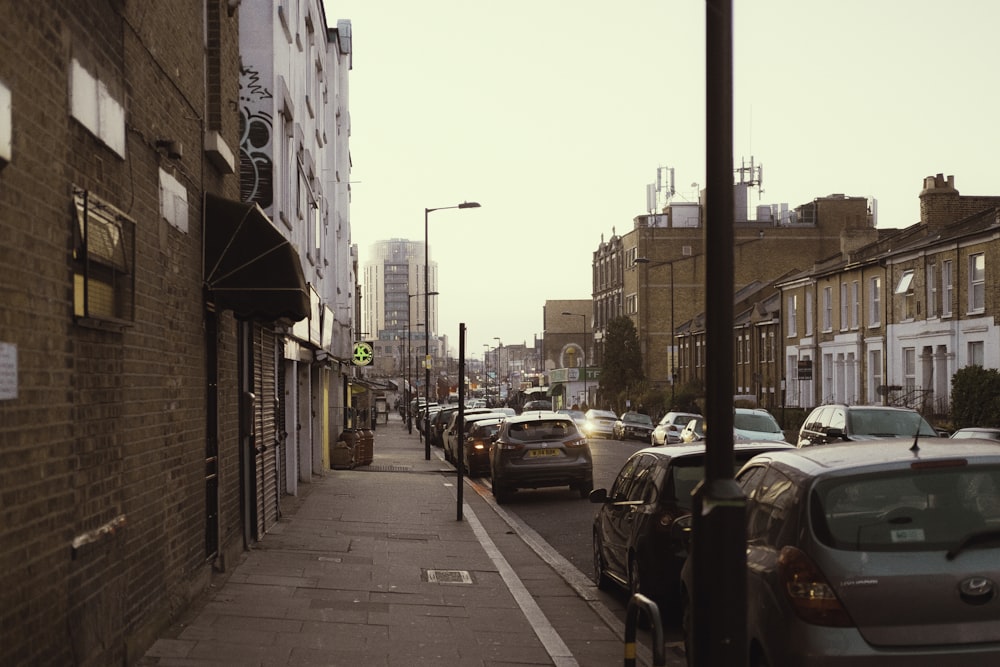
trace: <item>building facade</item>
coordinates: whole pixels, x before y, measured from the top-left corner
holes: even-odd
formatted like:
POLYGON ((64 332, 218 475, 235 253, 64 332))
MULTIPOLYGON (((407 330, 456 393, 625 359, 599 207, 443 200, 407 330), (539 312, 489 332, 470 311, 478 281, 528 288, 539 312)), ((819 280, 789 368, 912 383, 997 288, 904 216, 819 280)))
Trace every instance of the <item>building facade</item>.
POLYGON ((949 412, 951 379, 957 370, 972 364, 996 369, 1000 363, 1000 333, 994 317, 1000 304, 995 284, 989 277, 1000 260, 1000 196, 960 196, 952 178, 940 174, 925 178, 920 196, 920 222, 886 235, 877 242, 841 254, 781 283, 784 325, 784 374, 788 379, 787 405, 806 407, 833 402, 902 405, 916 408, 929 415, 945 415, 949 412))
MULTIPOLYGON (((0 561, 0 664, 132 664, 178 612, 280 516, 282 499, 317 461, 315 429, 307 444, 290 444, 303 403, 287 398, 300 378, 320 373, 320 358, 348 357, 335 336, 354 319, 329 293, 352 290, 347 208, 328 203, 322 217, 274 218, 243 187, 252 175, 264 176, 261 127, 246 122, 244 94, 262 83, 245 77, 251 54, 241 54, 242 11, 253 11, 252 3, 87 3, 58 1, 0 4, 0 211, 0 561)), ((276 16, 283 12, 294 36, 304 37, 310 19, 327 78, 346 75, 350 61, 339 31, 327 29, 318 0, 293 22, 289 2, 265 3, 276 16)), ((330 113, 326 127, 332 144, 334 110, 320 108, 313 99, 313 113, 330 113)), ((340 154, 325 166, 350 164, 347 154, 340 154)), ((271 170, 271 196, 283 196, 271 170)), ((297 115, 310 112, 290 96, 297 115)), ((269 187, 263 177, 256 182, 260 195, 269 187)))

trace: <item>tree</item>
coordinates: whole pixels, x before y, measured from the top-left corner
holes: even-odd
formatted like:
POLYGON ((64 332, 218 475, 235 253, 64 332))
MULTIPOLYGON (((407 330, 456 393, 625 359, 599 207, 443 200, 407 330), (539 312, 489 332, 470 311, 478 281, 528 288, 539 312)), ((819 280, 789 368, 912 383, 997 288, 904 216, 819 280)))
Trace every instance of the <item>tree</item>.
POLYGON ((617 402, 617 398, 631 387, 635 386, 643 380, 642 359, 638 337, 634 324, 630 318, 622 316, 613 319, 608 322, 604 346, 603 363, 601 367, 600 384, 602 396, 609 402, 617 402))
POLYGON ((981 366, 974 365, 959 369, 952 377, 951 408, 952 427, 956 429, 971 426, 1000 426, 1000 373, 995 369, 986 369, 981 366))

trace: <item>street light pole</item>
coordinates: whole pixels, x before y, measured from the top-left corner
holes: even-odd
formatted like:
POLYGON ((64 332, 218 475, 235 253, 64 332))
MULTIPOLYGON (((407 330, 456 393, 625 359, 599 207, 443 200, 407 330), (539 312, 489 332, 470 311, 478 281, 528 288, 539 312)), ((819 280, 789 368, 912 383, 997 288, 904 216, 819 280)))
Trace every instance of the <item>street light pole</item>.
MULTIPOLYGON (((430 331, 429 310, 430 291, 429 278, 429 213, 438 210, 474 208, 480 207, 479 202, 464 202, 455 206, 431 208, 425 208, 425 253, 424 272, 425 318, 425 408, 430 406, 430 376, 431 356, 429 344, 430 331)), ((430 445, 427 436, 429 432, 429 410, 425 410, 425 460, 430 460, 430 445)))
POLYGON ((501 375, 501 357, 502 343, 500 337, 494 337, 498 344, 496 351, 496 359, 497 389, 497 402, 500 403, 501 395, 500 381, 501 375))
POLYGON ((587 335, 586 314, 574 313, 564 311, 561 315, 568 316, 578 316, 582 318, 583 334, 583 370, 584 398, 582 402, 585 406, 588 402, 587 373, 587 357, 588 353, 587 348, 587 335))

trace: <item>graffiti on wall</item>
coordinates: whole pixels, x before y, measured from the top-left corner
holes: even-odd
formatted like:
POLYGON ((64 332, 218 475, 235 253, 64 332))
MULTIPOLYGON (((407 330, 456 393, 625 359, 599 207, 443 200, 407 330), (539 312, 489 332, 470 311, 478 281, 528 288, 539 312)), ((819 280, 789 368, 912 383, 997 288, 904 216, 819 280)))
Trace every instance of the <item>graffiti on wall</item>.
POLYGON ((272 107, 272 93, 261 84, 259 71, 244 66, 241 70, 240 89, 240 156, 241 200, 247 202, 255 202, 266 211, 273 205, 273 119, 270 111, 272 107))

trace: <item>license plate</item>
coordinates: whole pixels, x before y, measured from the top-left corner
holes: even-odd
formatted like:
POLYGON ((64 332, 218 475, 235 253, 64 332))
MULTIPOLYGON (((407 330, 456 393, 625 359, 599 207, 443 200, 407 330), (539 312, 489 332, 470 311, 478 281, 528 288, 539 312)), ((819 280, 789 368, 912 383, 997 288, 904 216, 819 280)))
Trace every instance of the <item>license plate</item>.
POLYGON ((528 455, 530 457, 545 457, 558 456, 561 452, 557 449, 536 449, 532 450, 529 450, 528 455))

